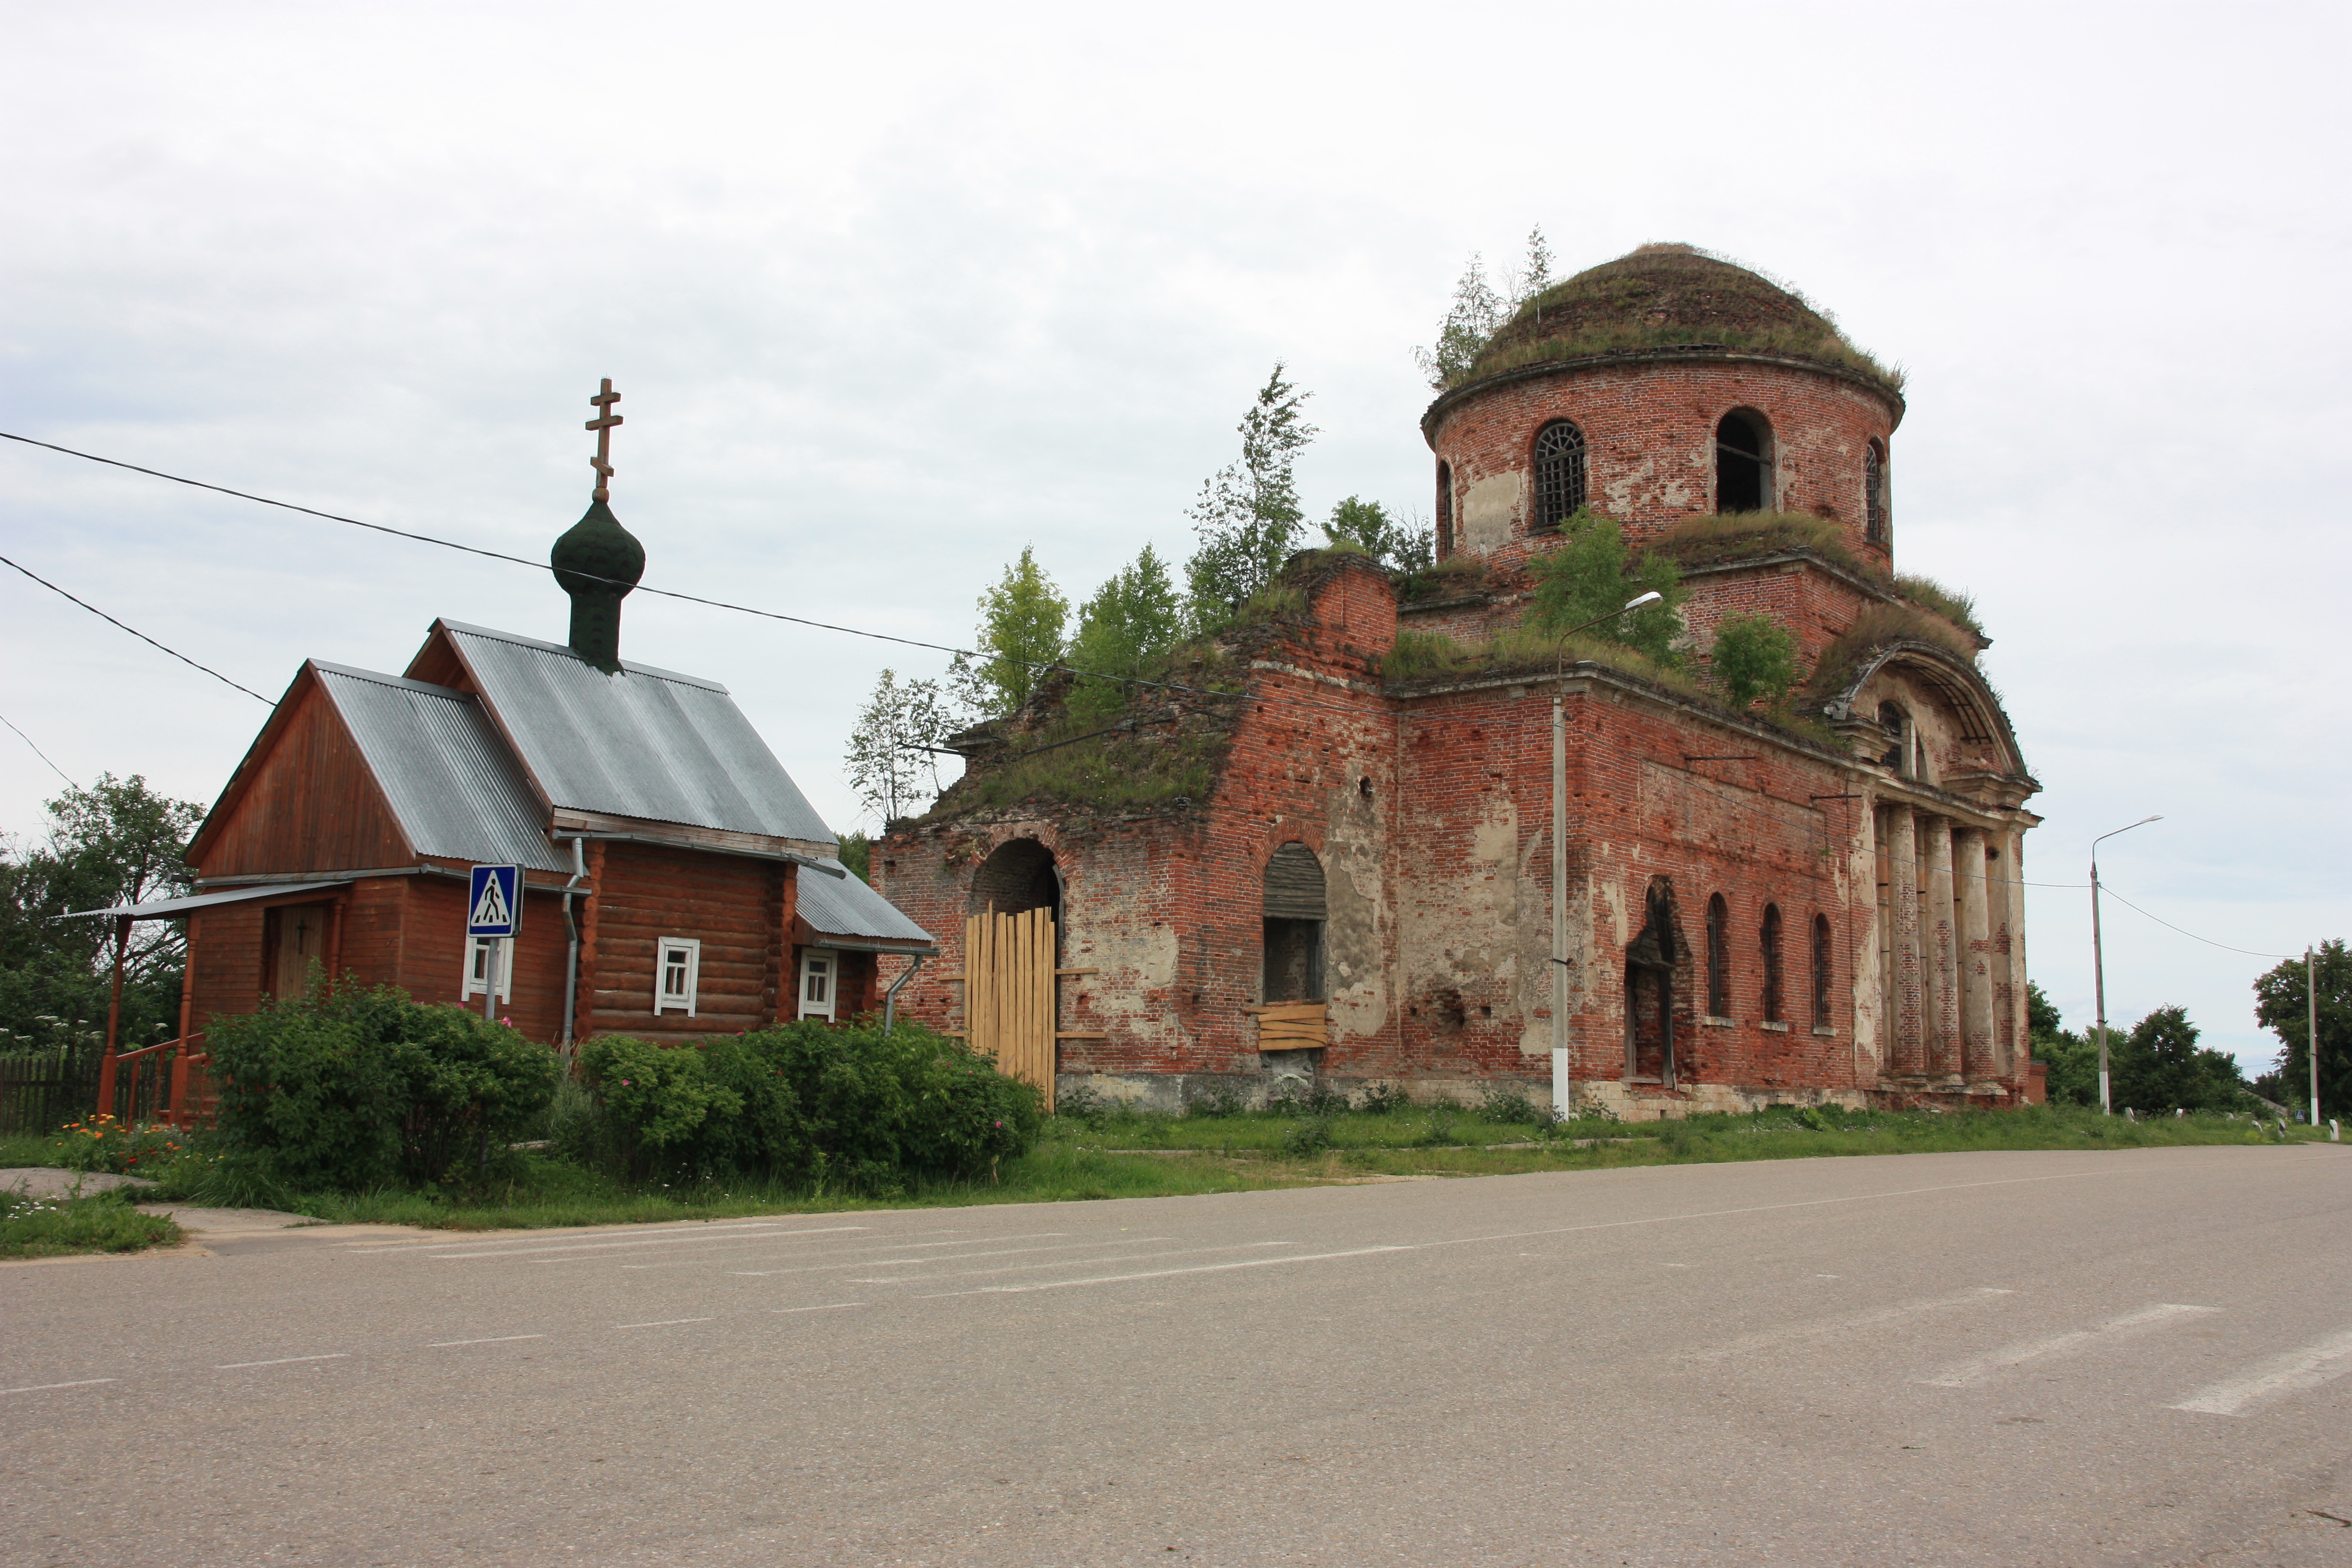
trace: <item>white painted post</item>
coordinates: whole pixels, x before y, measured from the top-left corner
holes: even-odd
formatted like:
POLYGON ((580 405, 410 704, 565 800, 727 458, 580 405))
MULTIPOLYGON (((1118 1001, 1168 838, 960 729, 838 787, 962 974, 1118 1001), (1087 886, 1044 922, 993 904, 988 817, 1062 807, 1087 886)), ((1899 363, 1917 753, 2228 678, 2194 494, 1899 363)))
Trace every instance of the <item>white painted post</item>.
POLYGON ((486 968, 483 1015, 485 1021, 495 1023, 498 985, 503 938, 487 938, 486 968))
POLYGON ((1556 1047, 1551 1051, 1553 1113, 1555 1121, 1565 1121, 1570 1118, 1572 1091, 1569 1051, 1564 1047, 1556 1047))

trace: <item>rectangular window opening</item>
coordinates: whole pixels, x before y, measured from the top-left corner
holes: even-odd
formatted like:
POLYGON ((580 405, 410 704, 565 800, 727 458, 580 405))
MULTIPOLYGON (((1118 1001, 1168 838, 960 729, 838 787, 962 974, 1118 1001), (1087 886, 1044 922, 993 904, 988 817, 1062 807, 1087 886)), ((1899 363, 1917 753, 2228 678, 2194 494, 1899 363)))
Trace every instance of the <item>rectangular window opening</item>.
POLYGON ((491 952, 494 948, 498 953, 497 1001, 503 1003, 510 1002, 515 940, 474 937, 467 939, 462 996, 467 998, 480 997, 486 990, 491 952))
POLYGON ((657 944, 654 1009, 656 1016, 677 1011, 690 1016, 697 1012, 700 940, 665 937, 657 944))
POLYGON ((836 1020, 839 954, 830 950, 804 949, 801 959, 799 997, 797 1016, 802 1019, 836 1020))

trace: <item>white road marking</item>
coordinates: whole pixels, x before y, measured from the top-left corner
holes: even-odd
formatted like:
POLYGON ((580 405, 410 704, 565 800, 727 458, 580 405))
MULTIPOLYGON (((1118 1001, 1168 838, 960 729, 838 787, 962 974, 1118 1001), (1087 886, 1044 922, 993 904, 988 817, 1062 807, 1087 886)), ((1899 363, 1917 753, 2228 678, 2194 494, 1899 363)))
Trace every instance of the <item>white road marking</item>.
MULTIPOLYGON (((730 1276, 756 1278, 824 1271, 853 1267, 886 1267, 928 1265, 951 1260, 938 1258, 855 1258, 817 1265, 806 1265, 770 1270, 729 1270, 730 1276)), ((961 1254, 960 1258, 979 1258, 1081 1248, 1105 1244, 1091 1241, 1069 1243, 1054 1247, 1014 1248, 961 1254)), ((863 1279, 848 1282, 875 1282, 863 1279)))
POLYGON ((2243 1416, 2292 1395, 2309 1391, 2352 1372, 2352 1330, 2260 1363, 2242 1376, 2209 1385, 2168 1408, 2198 1413, 2243 1416))
POLYGON ((332 1352, 323 1354, 281 1358, 236 1363, 217 1364, 213 1370, 233 1370, 348 1358, 350 1352, 332 1352))
POLYGON ((837 1310, 858 1307, 864 1304, 860 1302, 844 1302, 790 1308, 773 1308, 767 1310, 772 1312, 784 1314, 837 1310))
POLYGON ((1416 1250, 1411 1246, 1378 1246, 1329 1253, 1244 1260, 1234 1262, 1031 1284, 993 1286, 918 1298, 927 1300, 993 1293, 1024 1293, 1211 1272, 1225 1271, 1416 1250))
POLYGON ((543 1333, 526 1333, 449 1342, 431 1342, 426 1348, 446 1348, 535 1339, 548 1337, 543 1333))
POLYGON ((999 1267, 978 1270, 950 1270, 928 1276, 900 1276, 869 1279, 851 1279, 844 1282, 877 1284, 918 1283, 1002 1273, 1056 1268, 1090 1267, 1102 1264, 1118 1264, 1211 1252, 1301 1245, 1291 1241, 1266 1241, 1179 1249, 1157 1253, 1117 1255, 1086 1259, 1047 1261, 999 1267))
POLYGON ((2147 1329, 2196 1316, 2215 1313, 2221 1309, 2189 1305, 2160 1303, 2080 1330, 2024 1341, 1958 1364, 1931 1378, 1916 1380, 1930 1386, 1965 1387, 2031 1361, 2073 1350, 2100 1337, 2147 1329))
POLYGON ((0 1394, 6 1394, 64 1389, 115 1383, 118 1379, 108 1377, 79 1380, 43 1385, 28 1385, 0 1390, 0 1394))
POLYGON ((1764 1331, 1693 1352, 1686 1359, 1699 1361, 1712 1361, 1744 1355, 1798 1341, 1868 1330, 1928 1312, 1972 1305, 1986 1305, 2014 1291, 1994 1288, 1979 1288, 1952 1295, 1900 1303, 1855 1314, 1807 1321, 1779 1329, 1764 1331))
POLYGON ((548 1254, 574 1254, 632 1247, 746 1240, 776 1240, 803 1236, 815 1236, 866 1231, 871 1227, 850 1226, 798 1230, 782 1230, 771 1227, 730 1227, 688 1233, 667 1232, 653 1236, 532 1245, 506 1243, 482 1244, 466 1249, 427 1252, 425 1257, 451 1260, 493 1260, 548 1254))
POLYGON ((708 1322, 716 1321, 715 1317, 697 1317, 675 1320, 667 1320, 614 1325, 615 1330, 631 1329, 708 1322))

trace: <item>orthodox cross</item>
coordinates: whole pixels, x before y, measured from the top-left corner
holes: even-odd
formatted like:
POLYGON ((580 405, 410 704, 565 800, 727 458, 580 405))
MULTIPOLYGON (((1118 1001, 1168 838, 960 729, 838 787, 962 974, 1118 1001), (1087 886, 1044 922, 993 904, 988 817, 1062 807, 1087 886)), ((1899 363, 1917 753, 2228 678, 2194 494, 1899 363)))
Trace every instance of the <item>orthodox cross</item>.
POLYGON ((614 391, 611 378, 603 378, 600 392, 588 400, 598 411, 598 417, 586 422, 584 428, 596 432, 598 437, 597 453, 590 464, 599 477, 592 495, 599 502, 609 501, 609 481, 614 471, 609 462, 610 429, 624 423, 624 418, 613 412, 611 405, 618 402, 623 395, 614 391))

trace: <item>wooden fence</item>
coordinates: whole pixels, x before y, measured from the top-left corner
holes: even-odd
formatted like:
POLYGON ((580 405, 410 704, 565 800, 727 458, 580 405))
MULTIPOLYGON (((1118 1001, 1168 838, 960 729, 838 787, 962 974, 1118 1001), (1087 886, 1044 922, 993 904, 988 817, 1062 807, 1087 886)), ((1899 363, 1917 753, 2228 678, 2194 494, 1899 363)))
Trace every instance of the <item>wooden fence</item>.
POLYGON ((102 1048, 91 1046, 86 1049, 12 1053, 0 1057, 0 1134, 17 1133, 46 1134, 92 1113, 96 1108, 102 1048))

